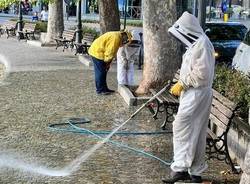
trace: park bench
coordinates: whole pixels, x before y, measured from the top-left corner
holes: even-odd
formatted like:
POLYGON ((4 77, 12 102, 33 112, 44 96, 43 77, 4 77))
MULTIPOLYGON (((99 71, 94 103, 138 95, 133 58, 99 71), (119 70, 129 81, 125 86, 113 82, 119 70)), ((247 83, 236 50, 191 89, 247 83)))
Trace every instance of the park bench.
POLYGON ((63 46, 63 51, 68 48, 70 47, 72 50, 74 45, 73 44, 74 40, 75 42, 75 37, 76 33, 75 30, 64 30, 62 35, 63 36, 54 38, 56 42, 56 49, 61 46, 63 46))
MULTIPOLYGON (((239 106, 238 106, 213 89, 213 94, 212 105, 210 114, 209 119, 209 123, 207 131, 207 141, 206 152, 208 156, 208 160, 214 158, 225 162, 230 165, 231 168, 234 173, 237 173, 235 166, 229 154, 227 138, 229 130, 232 124, 232 121, 235 116, 239 106)), ((158 113, 164 113, 165 116, 163 124, 161 125, 162 129, 166 129, 166 124, 173 121, 173 114, 177 112, 179 103, 177 98, 173 96, 167 91, 160 95, 150 104, 148 104, 148 108, 153 115, 153 119, 157 119, 158 113)), ((179 70, 175 75, 173 82, 175 79, 175 83, 179 78, 179 70)), ((151 90, 150 90, 153 96, 158 92, 152 88, 151 90)))
POLYGON ((94 35, 89 33, 85 33, 83 36, 82 41, 83 42, 79 43, 74 42, 74 45, 76 50, 75 55, 80 54, 88 54, 88 49, 91 45, 95 38, 95 36, 94 35))
POLYGON ((18 31, 18 37, 17 37, 19 41, 23 38, 23 39, 30 40, 30 38, 35 39, 35 35, 33 34, 35 34, 35 30, 36 24, 32 23, 25 23, 22 31, 18 31))
POLYGON ((16 34, 17 22, 12 21, 8 21, 6 22, 5 22, 2 28, 2 30, 3 28, 6 34, 8 39, 10 36, 16 36, 16 34))

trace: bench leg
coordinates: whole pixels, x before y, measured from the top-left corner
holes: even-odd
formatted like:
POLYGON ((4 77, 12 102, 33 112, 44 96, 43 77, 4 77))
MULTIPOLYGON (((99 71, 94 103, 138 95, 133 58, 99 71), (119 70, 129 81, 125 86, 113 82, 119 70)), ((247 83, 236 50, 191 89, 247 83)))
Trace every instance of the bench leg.
POLYGON ((225 161, 228 165, 230 165, 232 172, 236 174, 240 174, 239 173, 236 169, 234 164, 232 160, 228 150, 227 139, 227 132, 224 133, 216 139, 211 138, 207 138, 206 152, 208 155, 208 159, 212 159, 214 158, 221 161, 225 161), (223 145, 221 145, 217 144, 219 143, 223 145))
POLYGON ((32 39, 35 40, 35 35, 36 34, 32 33, 32 39))
POLYGON ((10 30, 6 29, 7 39, 9 38, 9 31, 10 30))
POLYGON ((59 42, 60 41, 56 40, 56 51, 59 46, 59 42))
POLYGON ((153 119, 157 120, 155 119, 158 119, 157 116, 157 115, 159 111, 160 102, 156 99, 154 100, 146 106, 149 110, 152 115, 153 119))
POLYGON ((164 109, 162 111, 160 108, 159 112, 163 112, 165 116, 164 119, 164 121, 161 126, 161 127, 164 131, 166 128, 167 123, 172 122, 173 120, 173 114, 177 113, 178 109, 178 106, 166 104, 163 104, 164 109))
POLYGON ((25 33, 24 36, 25 41, 27 42, 28 39, 29 41, 29 34, 27 33, 25 33))
POLYGON ((76 51, 75 49, 75 54, 73 55, 77 55, 79 50, 79 48, 75 43, 75 47, 76 51))
POLYGON ((84 47, 83 45, 76 45, 75 43, 76 50, 75 55, 83 53, 84 47))
POLYGON ((83 50, 83 54, 88 54, 88 45, 85 45, 83 50))
POLYGON ((72 52, 74 47, 73 41, 71 43, 70 41, 70 46, 72 52))
POLYGON ((63 53, 65 50, 66 49, 68 48, 68 43, 66 42, 64 43, 63 44, 63 53))
POLYGON ((163 114, 164 112, 165 116, 163 124, 161 125, 161 129, 164 130, 166 130, 166 125, 168 122, 168 120, 170 116, 168 113, 167 108, 167 106, 163 105, 164 109, 163 112, 164 110, 163 114))

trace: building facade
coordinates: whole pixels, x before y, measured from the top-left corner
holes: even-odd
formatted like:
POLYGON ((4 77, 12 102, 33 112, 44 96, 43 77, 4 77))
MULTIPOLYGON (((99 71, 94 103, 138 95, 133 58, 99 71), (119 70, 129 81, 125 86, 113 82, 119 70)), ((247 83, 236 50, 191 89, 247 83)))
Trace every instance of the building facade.
MULTIPOLYGON (((127 18, 134 19, 141 19, 142 17, 142 0, 117 0, 119 10, 121 18, 123 18, 125 15, 125 6, 126 8, 126 14, 127 18)), ((83 16, 86 15, 98 16, 99 10, 98 4, 98 0, 82 0, 82 8, 83 16)))

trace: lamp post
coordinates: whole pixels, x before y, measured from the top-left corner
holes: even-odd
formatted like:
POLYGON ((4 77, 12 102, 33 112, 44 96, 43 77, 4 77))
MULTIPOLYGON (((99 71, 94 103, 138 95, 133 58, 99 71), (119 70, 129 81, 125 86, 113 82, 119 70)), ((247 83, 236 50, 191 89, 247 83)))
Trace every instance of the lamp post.
POLYGON ((82 35, 82 29, 81 14, 81 0, 78 0, 77 7, 77 23, 76 38, 76 43, 81 43, 82 35))
POLYGON ((127 13, 127 0, 123 0, 125 1, 124 10, 124 31, 126 29, 126 25, 127 13))
POLYGON ((192 12, 194 16, 195 16, 199 15, 197 13, 197 8, 198 0, 193 0, 193 12, 192 12))
POLYGON ((19 11, 18 16, 17 29, 18 31, 22 31, 23 27, 23 23, 22 8, 22 1, 20 0, 19 3, 19 11))

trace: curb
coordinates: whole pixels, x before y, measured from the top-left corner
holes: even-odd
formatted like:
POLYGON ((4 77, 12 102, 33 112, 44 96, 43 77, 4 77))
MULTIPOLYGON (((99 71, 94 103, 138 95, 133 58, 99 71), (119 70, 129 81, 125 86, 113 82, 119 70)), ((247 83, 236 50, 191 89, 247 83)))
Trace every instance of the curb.
POLYGON ((42 47, 42 43, 40 41, 34 40, 27 40, 27 44, 38 47, 42 47))
POLYGON ((118 90, 119 94, 123 97, 124 101, 126 102, 128 106, 134 106, 141 105, 147 101, 152 97, 148 96, 150 97, 147 96, 139 97, 134 96, 132 92, 131 92, 129 88, 123 85, 118 85, 118 90))
POLYGON ((91 57, 88 55, 79 55, 78 58, 81 63, 88 67, 92 67, 93 65, 92 60, 91 62, 91 57))

